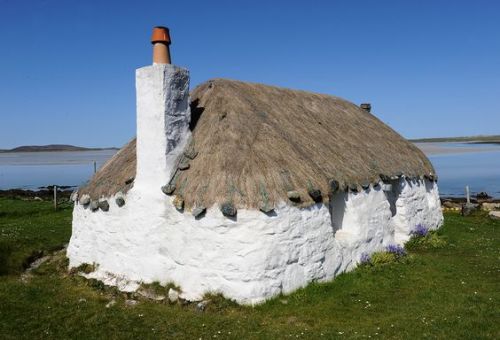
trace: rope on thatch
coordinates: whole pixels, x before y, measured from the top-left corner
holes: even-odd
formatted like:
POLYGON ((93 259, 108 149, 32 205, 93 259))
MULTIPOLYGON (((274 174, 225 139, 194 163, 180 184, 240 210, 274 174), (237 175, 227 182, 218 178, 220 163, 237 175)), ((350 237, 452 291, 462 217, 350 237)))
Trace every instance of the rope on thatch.
POLYGON ((291 181, 290 171, 285 169, 281 169, 283 170, 280 170, 280 173, 283 184, 284 189, 288 192, 293 190, 294 189, 292 179, 291 181))
POLYGON ((184 151, 184 156, 191 160, 195 159, 198 154, 198 153, 195 148, 194 141, 190 136, 190 139, 186 148, 184 151))
POLYGON ((175 163, 174 170, 173 174, 171 175, 170 179, 167 184, 163 185, 161 188, 162 192, 167 195, 172 195, 177 188, 177 184, 176 183, 179 177, 180 172, 189 169, 190 165, 189 160, 196 157, 197 153, 194 149, 194 143, 191 138, 188 142, 188 146, 185 152, 178 156, 175 163))
POLYGON ((269 213, 273 211, 274 209, 272 205, 270 204, 269 199, 269 194, 265 187, 264 183, 260 181, 259 186, 259 192, 261 197, 261 201, 259 204, 259 210, 260 210, 265 213, 269 213))
POLYGON ((186 158, 188 157, 183 157, 181 162, 179 163, 178 168, 179 170, 183 171, 189 169, 190 166, 189 159, 186 158))

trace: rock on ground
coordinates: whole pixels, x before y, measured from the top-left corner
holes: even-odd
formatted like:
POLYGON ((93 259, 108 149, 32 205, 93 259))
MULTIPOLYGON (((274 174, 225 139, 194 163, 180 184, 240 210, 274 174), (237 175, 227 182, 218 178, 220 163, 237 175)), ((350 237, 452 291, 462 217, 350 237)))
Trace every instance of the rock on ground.
POLYGON ((493 210, 500 210, 500 203, 493 203, 486 202, 482 203, 482 210, 490 211, 493 210))
POLYGON ((196 304, 196 310, 202 312, 204 311, 209 302, 208 300, 204 300, 199 302, 196 304))
POLYGON ((139 301, 133 300, 128 299, 130 300, 125 300, 125 305, 128 306, 135 306, 138 302, 139 301))
POLYGON ((147 299, 153 300, 156 301, 161 301, 165 300, 166 297, 165 296, 161 294, 157 294, 157 293, 150 289, 141 289, 137 291, 137 294, 147 299))
POLYGON ((170 288, 168 292, 168 298, 171 303, 174 303, 178 301, 179 299, 179 292, 174 289, 170 288))
POLYGON ((474 211, 478 210, 479 206, 478 204, 472 203, 467 203, 463 205, 462 206, 462 214, 463 216, 467 216, 473 213, 474 211))
POLYGON ((490 211, 489 216, 492 219, 496 220, 500 220, 500 211, 490 211))

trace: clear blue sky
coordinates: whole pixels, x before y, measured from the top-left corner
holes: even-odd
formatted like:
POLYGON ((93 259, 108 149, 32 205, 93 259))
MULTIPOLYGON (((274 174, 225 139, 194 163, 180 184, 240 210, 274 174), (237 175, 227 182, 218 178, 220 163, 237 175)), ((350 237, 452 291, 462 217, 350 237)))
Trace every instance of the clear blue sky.
POLYGON ((171 28, 173 63, 190 68, 192 87, 210 78, 221 77, 264 83, 336 95, 358 103, 367 101, 372 103, 374 114, 406 137, 450 136, 500 133, 500 1, 383 1, 143 1, 0 0, 0 149, 29 144, 65 143, 86 146, 121 146, 135 135, 135 88, 134 69, 151 63, 150 31, 154 25, 165 25, 171 28))

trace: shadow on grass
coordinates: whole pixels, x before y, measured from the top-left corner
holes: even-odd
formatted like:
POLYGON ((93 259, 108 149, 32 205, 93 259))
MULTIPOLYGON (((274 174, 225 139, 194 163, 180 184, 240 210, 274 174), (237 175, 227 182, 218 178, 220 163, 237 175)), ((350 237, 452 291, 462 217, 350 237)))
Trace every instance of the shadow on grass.
POLYGON ((8 274, 8 265, 10 256, 12 252, 12 247, 4 242, 0 242, 0 275, 4 275, 8 274))

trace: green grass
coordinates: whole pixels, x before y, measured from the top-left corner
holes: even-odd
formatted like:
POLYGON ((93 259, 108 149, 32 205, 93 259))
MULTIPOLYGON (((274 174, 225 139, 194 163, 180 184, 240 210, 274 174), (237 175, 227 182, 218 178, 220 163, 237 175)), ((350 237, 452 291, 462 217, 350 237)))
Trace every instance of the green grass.
POLYGON ((239 306, 218 296, 211 296, 212 301, 204 312, 197 311, 194 305, 171 305, 141 300, 138 305, 131 307, 125 305, 126 295, 96 282, 66 273, 67 261, 62 255, 40 267, 29 282, 24 283, 18 278, 25 257, 40 249, 48 252, 69 240, 71 209, 53 212, 49 203, 0 200, 0 243, 12 248, 7 253, 7 274, 0 276, 0 339, 35 338, 100 338, 105 339, 128 338, 246 339, 329 338, 384 338, 403 339, 426 338, 475 339, 500 338, 499 321, 500 244, 498 239, 500 223, 491 221, 483 214, 464 218, 456 214, 446 214, 444 227, 438 233, 447 243, 437 248, 413 245, 407 261, 399 261, 372 266, 364 266, 324 284, 314 283, 287 296, 280 296, 254 308, 239 306), (106 309, 106 304, 114 298, 117 303, 106 309))
POLYGON ((18 274, 22 272, 28 258, 41 255, 45 252, 49 252, 61 248, 64 244, 68 242, 71 235, 71 206, 67 203, 59 207, 55 213, 52 203, 41 201, 28 201, 0 198, 0 275, 7 273, 18 274))

